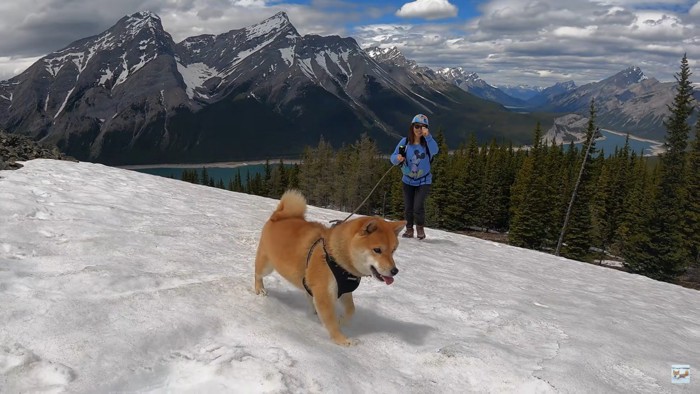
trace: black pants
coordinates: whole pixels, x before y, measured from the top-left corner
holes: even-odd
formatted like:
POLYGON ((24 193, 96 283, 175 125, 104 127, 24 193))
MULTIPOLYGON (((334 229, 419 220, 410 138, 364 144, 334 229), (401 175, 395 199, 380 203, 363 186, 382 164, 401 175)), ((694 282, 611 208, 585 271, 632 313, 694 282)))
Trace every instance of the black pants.
POLYGON ((415 218, 415 224, 419 226, 424 226, 425 222, 425 201, 432 185, 428 184, 417 186, 413 186, 403 183, 403 188, 405 211, 404 210, 405 216, 404 217, 407 222, 407 228, 413 227, 415 218))

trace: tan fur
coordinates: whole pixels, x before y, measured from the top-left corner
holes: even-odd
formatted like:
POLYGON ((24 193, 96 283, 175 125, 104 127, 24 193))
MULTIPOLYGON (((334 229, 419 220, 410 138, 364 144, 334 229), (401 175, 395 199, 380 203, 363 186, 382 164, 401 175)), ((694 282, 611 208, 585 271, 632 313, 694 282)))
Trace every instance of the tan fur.
POLYGON ((305 220, 306 202, 302 194, 291 189, 283 195, 276 209, 263 227, 255 261, 255 293, 266 295, 263 278, 274 270, 305 293, 302 281, 304 277, 313 294, 313 305, 321 321, 328 331, 333 341, 340 345, 348 346, 352 343, 340 330, 340 325, 351 318, 355 309, 352 293, 345 293, 339 299, 345 311, 340 321, 336 315, 335 306, 338 300, 336 280, 326 262, 323 251, 323 245, 320 241, 314 249, 307 266, 307 257, 312 246, 319 238, 323 238, 328 252, 342 268, 356 276, 373 276, 371 265, 382 276, 391 278, 397 273, 393 254, 398 245, 397 235, 405 227, 406 221, 390 222, 378 217, 361 217, 342 223, 335 227, 328 228, 321 224, 305 220))

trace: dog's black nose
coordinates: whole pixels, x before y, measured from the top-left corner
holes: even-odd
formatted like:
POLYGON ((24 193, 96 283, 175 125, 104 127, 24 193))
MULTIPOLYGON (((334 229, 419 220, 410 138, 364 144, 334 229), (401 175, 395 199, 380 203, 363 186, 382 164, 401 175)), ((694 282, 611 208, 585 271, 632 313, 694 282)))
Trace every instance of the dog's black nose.
POLYGON ((398 268, 395 267, 390 271, 393 277, 395 275, 399 272, 398 268))

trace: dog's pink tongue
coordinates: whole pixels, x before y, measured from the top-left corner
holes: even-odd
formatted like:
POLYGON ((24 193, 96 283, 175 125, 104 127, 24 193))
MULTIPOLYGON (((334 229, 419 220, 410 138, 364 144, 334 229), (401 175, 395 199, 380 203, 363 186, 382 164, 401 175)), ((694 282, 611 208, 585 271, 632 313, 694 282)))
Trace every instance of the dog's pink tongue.
POLYGON ((383 276, 382 277, 387 285, 391 285, 394 281, 394 279, 393 277, 383 276))

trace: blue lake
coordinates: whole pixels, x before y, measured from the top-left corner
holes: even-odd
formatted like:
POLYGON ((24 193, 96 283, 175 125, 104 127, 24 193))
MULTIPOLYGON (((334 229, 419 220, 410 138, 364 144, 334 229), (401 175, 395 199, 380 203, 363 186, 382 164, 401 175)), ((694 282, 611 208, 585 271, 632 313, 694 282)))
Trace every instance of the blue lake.
MULTIPOLYGON (((626 136, 611 132, 608 130, 601 129, 602 138, 596 139, 595 146, 598 151, 604 150, 605 155, 609 156, 613 154, 616 148, 620 149, 624 148, 626 136)), ((645 157, 654 154, 656 154, 653 149, 658 149, 664 144, 660 141, 645 140, 635 139, 630 136, 629 144, 630 150, 636 152, 638 155, 643 153, 645 157)), ((578 149, 582 149, 583 143, 577 143, 576 145, 578 149)), ((565 147, 569 145, 566 143, 565 147)))
POLYGON ((226 188, 231 180, 232 181, 239 172, 243 183, 245 186, 248 177, 253 177, 257 174, 264 175, 265 168, 265 164, 255 164, 253 165, 246 165, 233 168, 211 167, 202 166, 195 168, 180 168, 176 167, 168 168, 136 168, 135 171, 166 177, 177 179, 182 179, 182 174, 184 170, 196 170, 201 178, 202 168, 206 167, 209 177, 214 179, 215 184, 222 180, 226 188))

